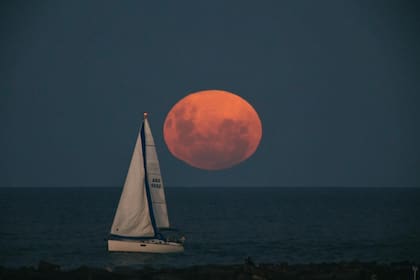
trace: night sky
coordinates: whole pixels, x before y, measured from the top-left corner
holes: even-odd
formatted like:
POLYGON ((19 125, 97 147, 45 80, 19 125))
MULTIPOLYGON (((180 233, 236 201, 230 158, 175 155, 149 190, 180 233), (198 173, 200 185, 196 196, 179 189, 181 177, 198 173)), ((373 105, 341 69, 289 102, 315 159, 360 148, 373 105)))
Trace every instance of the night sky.
POLYGON ((122 186, 144 111, 148 111, 166 186, 420 186, 420 17, 419 5, 408 1, 227 1, 9 1, 0 5, 0 186, 122 186), (259 148, 251 158, 233 168, 221 171, 206 171, 193 168, 178 160, 170 154, 163 140, 163 122, 171 107, 185 95, 204 89, 222 89, 238 94, 254 106, 262 121, 263 135, 259 148))

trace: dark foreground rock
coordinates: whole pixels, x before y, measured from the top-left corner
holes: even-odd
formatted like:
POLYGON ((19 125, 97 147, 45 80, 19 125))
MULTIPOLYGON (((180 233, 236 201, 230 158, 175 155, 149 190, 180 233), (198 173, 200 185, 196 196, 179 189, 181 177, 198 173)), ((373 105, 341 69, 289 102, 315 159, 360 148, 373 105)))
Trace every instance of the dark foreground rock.
POLYGON ((82 267, 74 270, 62 271, 58 265, 45 262, 40 262, 38 268, 24 267, 15 269, 0 267, 0 280, 17 279, 37 279, 41 280, 52 279, 80 279, 87 280, 102 279, 106 280, 117 279, 154 279, 165 280, 188 279, 200 280, 215 279, 261 280, 266 279, 299 280, 311 279, 317 280, 414 280, 413 267, 419 266, 409 262, 387 264, 354 262, 332 263, 304 264, 296 264, 290 265, 286 263, 274 264, 256 264, 249 259, 247 259, 244 264, 230 265, 213 265, 193 266, 185 268, 166 268, 156 269, 148 267, 138 270, 123 268, 110 270, 82 267))

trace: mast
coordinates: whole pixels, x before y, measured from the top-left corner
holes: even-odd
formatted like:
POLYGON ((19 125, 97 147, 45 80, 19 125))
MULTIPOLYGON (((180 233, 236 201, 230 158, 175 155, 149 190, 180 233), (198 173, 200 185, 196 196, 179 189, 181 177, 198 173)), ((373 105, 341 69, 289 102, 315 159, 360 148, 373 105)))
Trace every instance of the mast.
POLYGON ((146 158, 146 147, 145 130, 145 125, 144 125, 147 120, 148 114, 147 112, 144 112, 144 119, 142 124, 141 131, 142 145, 143 159, 145 174, 145 186, 147 197, 149 212, 150 217, 154 232, 155 232, 155 237, 161 235, 158 230, 155 219, 153 208, 153 203, 151 197, 148 176, 146 158))
MULTIPOLYGON (((156 226, 159 230, 164 229, 169 229, 170 225, 169 220, 163 181, 158 156, 154 139, 148 120, 144 121, 145 145, 145 149, 146 167, 147 171, 150 194, 152 202, 153 208, 153 212, 156 226)), ((145 113, 145 118, 147 119, 147 113, 145 113)))

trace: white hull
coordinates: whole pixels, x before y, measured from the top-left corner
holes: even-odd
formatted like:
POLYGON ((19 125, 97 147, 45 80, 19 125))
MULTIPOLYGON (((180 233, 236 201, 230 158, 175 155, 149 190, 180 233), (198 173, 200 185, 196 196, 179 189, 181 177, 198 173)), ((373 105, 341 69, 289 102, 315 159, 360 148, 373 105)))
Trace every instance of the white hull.
POLYGON ((152 239, 150 240, 108 240, 108 251, 113 252, 132 252, 155 253, 178 253, 184 251, 183 245, 181 243, 173 242, 168 242, 157 239, 152 239))

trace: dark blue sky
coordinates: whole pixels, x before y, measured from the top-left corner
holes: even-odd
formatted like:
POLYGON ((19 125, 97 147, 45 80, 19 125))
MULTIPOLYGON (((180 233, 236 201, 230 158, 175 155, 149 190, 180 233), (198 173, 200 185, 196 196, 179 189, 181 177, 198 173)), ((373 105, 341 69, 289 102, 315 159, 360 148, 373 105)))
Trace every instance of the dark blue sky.
POLYGON ((211 1, 10 1, 0 6, 0 186, 121 186, 125 177, 143 111, 150 111, 150 121, 158 148, 163 176, 166 186, 420 186, 420 109, 420 27, 418 5, 408 1, 220 1, 211 1), (177 101, 189 93, 203 89, 221 89, 231 91, 248 100, 260 114, 263 126, 263 138, 257 152, 245 162, 231 169, 213 172, 194 169, 171 156, 163 141, 162 129, 165 115, 177 101))

